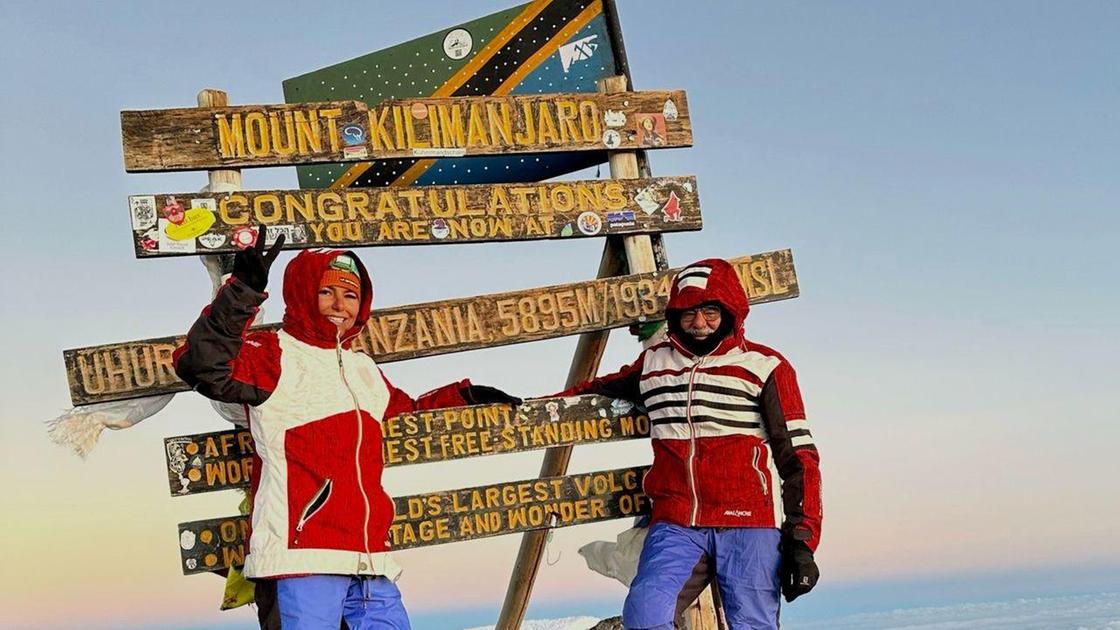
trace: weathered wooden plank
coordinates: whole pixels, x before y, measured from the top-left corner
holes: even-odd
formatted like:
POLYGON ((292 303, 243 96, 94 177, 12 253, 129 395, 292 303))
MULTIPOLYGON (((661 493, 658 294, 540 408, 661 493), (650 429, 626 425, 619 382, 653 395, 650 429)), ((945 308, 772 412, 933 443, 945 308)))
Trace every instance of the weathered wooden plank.
POLYGON ((221 431, 164 438, 168 480, 172 497, 235 488, 248 488, 256 446, 248 429, 230 429, 221 431))
MULTIPOLYGON (((641 488, 641 481, 648 467, 642 466, 558 477, 535 479, 399 497, 394 499, 396 514, 389 533, 393 550, 401 550, 464 541, 552 527, 564 527, 648 514, 649 504, 641 488)), ((247 515, 180 523, 178 527, 183 574, 210 572, 244 563, 249 522, 247 515)))
MULTIPOLYGON (((484 405, 424 411, 392 417, 382 423, 384 465, 390 467, 534 450, 563 445, 599 443, 644 438, 649 436, 649 417, 629 402, 590 395, 577 397, 533 399, 516 408, 506 405, 484 405)), ((248 429, 231 430, 164 438, 168 479, 172 496, 248 487, 255 446, 248 429)))
POLYGON ((328 162, 361 162, 391 158, 446 157, 592 150, 682 147, 693 143, 685 91, 648 91, 619 94, 581 93, 403 99, 384 101, 372 107, 357 101, 257 105, 204 109, 187 108, 120 112, 125 166, 128 172, 165 171, 309 164, 328 162))
POLYGON ((218 193, 163 193, 128 197, 135 254, 139 258, 234 252, 254 241, 258 225, 267 225, 270 240, 282 233, 286 236, 285 249, 535 240, 699 230, 702 226, 695 176, 634 179, 446 186, 358 188, 339 190, 273 190, 218 193))
MULTIPOLYGON (((614 277, 576 283, 374 310, 366 327, 355 340, 354 346, 382 363, 539 340, 619 327, 663 318, 672 278, 679 269, 614 277)), ((78 405, 188 390, 175 374, 171 364, 171 353, 184 339, 183 335, 65 350, 64 357, 73 404, 78 405)), ((790 249, 730 259, 753 303, 757 304, 797 297, 799 289, 790 249)), ((264 327, 277 330, 278 323, 264 327)))

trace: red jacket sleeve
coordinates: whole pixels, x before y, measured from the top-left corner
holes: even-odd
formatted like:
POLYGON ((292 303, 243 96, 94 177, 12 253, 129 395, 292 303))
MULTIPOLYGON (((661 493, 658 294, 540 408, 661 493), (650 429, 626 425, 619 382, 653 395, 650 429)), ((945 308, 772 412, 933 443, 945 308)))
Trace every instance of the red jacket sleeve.
POLYGON ((395 387, 381 371, 382 377, 390 393, 390 399, 384 415, 389 418, 400 414, 424 410, 462 406, 472 404, 464 395, 465 388, 471 386, 468 378, 427 392, 414 399, 405 392, 395 387))
POLYGON ((810 431, 794 369, 784 358, 765 382, 762 392, 763 417, 782 484, 782 498, 786 521, 782 526, 783 532, 805 542, 814 551, 819 543, 823 516, 819 455, 810 431))
POLYGON ((173 363, 177 375, 194 389, 208 398, 221 402, 258 405, 264 402, 275 388, 279 377, 280 351, 275 333, 264 331, 249 333, 248 329, 267 294, 256 291, 232 277, 219 291, 211 304, 205 308, 188 333, 185 343, 173 352, 173 363))
POLYGON ((587 394, 596 394, 629 401, 642 406, 641 394, 639 385, 644 357, 644 351, 634 362, 621 368, 616 372, 577 384, 559 393, 553 395, 553 397, 573 396, 587 394))

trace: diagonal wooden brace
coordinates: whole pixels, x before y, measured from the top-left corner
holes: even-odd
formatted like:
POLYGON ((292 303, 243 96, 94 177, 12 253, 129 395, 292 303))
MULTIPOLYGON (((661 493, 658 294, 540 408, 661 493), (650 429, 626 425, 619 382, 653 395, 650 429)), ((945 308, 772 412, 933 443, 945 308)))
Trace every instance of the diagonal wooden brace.
MULTIPOLYGON (((521 625, 543 553, 549 530, 530 531, 524 535, 495 630, 517 630, 521 625)), ((610 237, 606 239, 597 277, 654 271, 657 267, 649 234, 626 237, 610 237)), ((565 386, 569 387, 596 376, 609 334, 609 330, 580 335, 565 386)), ((631 151, 609 153, 609 165, 611 177, 617 179, 636 178, 640 176, 637 154, 631 151)), ((561 476, 566 473, 573 448, 568 446, 546 450, 540 473, 541 477, 561 476)), ((625 76, 615 76, 599 81, 600 92, 613 93, 627 91, 627 81, 625 76)))

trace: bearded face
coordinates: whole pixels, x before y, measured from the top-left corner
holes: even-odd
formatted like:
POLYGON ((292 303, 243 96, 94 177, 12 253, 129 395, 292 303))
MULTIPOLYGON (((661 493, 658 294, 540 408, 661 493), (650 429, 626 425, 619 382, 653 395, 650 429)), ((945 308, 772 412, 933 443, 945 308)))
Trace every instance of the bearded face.
POLYGON ((701 341, 716 333, 720 326, 722 319, 722 310, 718 305, 710 304, 681 311, 680 318, 680 328, 688 335, 697 340, 701 341))

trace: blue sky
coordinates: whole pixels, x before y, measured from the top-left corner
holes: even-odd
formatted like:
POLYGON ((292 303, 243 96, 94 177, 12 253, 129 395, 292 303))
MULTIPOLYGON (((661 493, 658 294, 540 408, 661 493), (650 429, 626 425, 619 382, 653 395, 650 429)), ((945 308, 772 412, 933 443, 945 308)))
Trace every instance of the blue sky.
MULTIPOLYGON (((618 0, 636 87, 688 90, 696 146, 650 154, 655 175, 697 175, 706 229, 666 238, 672 263, 791 247, 803 296, 753 310, 747 334, 781 351, 796 365, 823 460, 826 516, 820 558, 826 580, 818 593, 786 610, 791 617, 848 613, 845 594, 890 583, 874 606, 927 605, 928 580, 974 585, 972 596, 1015 597, 991 585, 1010 576, 1043 575, 1024 592, 1059 595, 1099 591, 1076 577, 1087 567, 1114 591, 1120 563, 1116 388, 1120 298, 1116 289, 1120 235, 1120 5, 1109 2, 898 2, 702 3, 682 13, 680 3, 618 0)), ((184 395, 143 426, 109 435, 85 462, 47 442, 41 422, 69 406, 61 349, 169 334, 183 331, 207 298, 208 282, 196 260, 134 260, 127 234, 126 195, 196 189, 206 182, 201 173, 126 175, 121 164, 118 111, 191 105, 202 87, 225 88, 234 103, 280 102, 280 80, 510 6, 510 1, 423 3, 7 2, 0 6, 0 65, 8 85, 0 93, 0 210, 3 214, 0 397, 2 501, 10 510, 0 548, 0 607, 28 626, 64 627, 66 618, 120 626, 159 614, 217 624, 247 617, 215 613, 219 587, 212 578, 177 574, 174 523, 233 512, 231 497, 168 498, 160 476, 162 436, 223 428, 204 402, 184 395)), ((585 242, 363 249, 384 306, 574 281, 594 276, 601 243, 585 242)), ((403 590, 416 616, 446 614, 500 602, 518 541, 510 538, 405 553, 403 590)), ((528 396, 557 390, 575 342, 565 339, 390 365, 395 383, 415 393, 465 375, 528 396)), ((596 612, 621 599, 623 589, 585 571, 575 549, 592 539, 613 539, 621 523, 559 530, 535 591, 541 615, 583 614, 561 604, 580 600, 596 612)), ((534 476, 540 455, 427 466, 386 476, 392 491, 403 493, 534 476)), ((646 463, 649 446, 633 444, 578 449, 572 471, 646 463)), ((294 168, 246 170, 245 188, 295 188, 294 168)), ((615 334, 602 364, 609 369, 630 360, 638 349, 625 334, 615 334)), ((280 305, 268 304, 268 320, 279 319, 280 305)))

